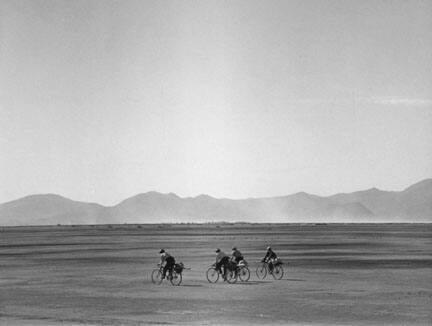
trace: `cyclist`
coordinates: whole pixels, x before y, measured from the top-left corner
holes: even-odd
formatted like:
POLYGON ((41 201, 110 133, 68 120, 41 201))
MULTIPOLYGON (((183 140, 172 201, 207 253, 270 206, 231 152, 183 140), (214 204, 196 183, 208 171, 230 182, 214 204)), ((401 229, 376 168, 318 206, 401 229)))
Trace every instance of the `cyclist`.
POLYGON ((222 251, 218 248, 216 250, 217 255, 216 256, 216 265, 215 267, 218 272, 222 273, 221 268, 222 266, 223 268, 223 279, 226 280, 227 268, 228 263, 229 265, 229 256, 227 255, 222 251))
POLYGON ((160 265, 162 265, 165 263, 163 270, 162 279, 164 279, 166 275, 167 271, 169 271, 169 277, 171 278, 175 263, 175 260, 173 256, 172 256, 167 252, 163 249, 160 250, 161 261, 160 265))
POLYGON ((233 247, 232 250, 232 258, 234 262, 238 265, 240 261, 244 259, 244 258, 241 252, 235 247, 233 247))
POLYGON ((273 273, 274 263, 275 259, 276 261, 277 256, 275 252, 274 252, 270 246, 269 247, 268 245, 266 254, 263 260, 263 261, 268 263, 270 275, 271 274, 273 273))

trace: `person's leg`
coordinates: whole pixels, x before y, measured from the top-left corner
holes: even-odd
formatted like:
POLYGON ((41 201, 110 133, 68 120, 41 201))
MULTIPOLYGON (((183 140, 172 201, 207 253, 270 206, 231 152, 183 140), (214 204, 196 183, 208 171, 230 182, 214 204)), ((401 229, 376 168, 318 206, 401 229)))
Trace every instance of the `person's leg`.
POLYGON ((237 258, 236 257, 234 261, 235 265, 235 266, 232 267, 236 268, 234 270, 237 275, 238 271, 238 267, 240 260, 238 257, 237 258))
POLYGON ((269 270, 271 274, 273 271, 273 262, 271 259, 269 262, 269 270))
POLYGON ((169 265, 170 264, 166 263, 163 269, 162 279, 164 279, 168 270, 169 266, 169 265))
POLYGON ((172 258, 168 260, 167 265, 168 265, 169 277, 171 278, 172 276, 175 263, 175 260, 172 258))
POLYGON ((222 260, 223 264, 223 277, 225 281, 226 279, 227 271, 228 267, 229 259, 230 258, 226 257, 222 260))

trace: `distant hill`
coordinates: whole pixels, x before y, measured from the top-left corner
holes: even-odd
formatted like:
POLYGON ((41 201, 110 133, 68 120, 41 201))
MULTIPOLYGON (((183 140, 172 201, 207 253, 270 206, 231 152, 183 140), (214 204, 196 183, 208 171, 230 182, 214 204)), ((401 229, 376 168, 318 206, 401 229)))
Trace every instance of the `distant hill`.
POLYGON ((327 198, 338 205, 358 202, 371 211, 377 219, 385 221, 387 220, 409 222, 425 221, 432 222, 432 179, 426 179, 409 187, 404 190, 399 192, 389 191, 382 191, 375 188, 367 190, 345 194, 338 194, 327 198))
POLYGON ((92 224, 101 222, 98 218, 104 215, 107 208, 97 204, 80 202, 71 200, 58 195, 50 194, 43 194, 39 195, 32 195, 0 205, 0 225, 38 225, 67 224, 92 224))
POLYGON ((217 199, 207 195, 202 195, 195 197, 182 198, 173 193, 165 194, 154 192, 139 194, 127 199, 112 207, 106 207, 98 204, 74 201, 54 194, 29 196, 0 205, 0 225, 100 224, 111 223, 147 223, 236 221, 259 222, 395 222, 432 222, 432 179, 428 179, 415 184, 400 192, 379 190, 375 188, 351 193, 342 193, 326 197, 322 197, 302 192, 286 196, 265 198, 254 198, 237 200, 227 199, 217 199))

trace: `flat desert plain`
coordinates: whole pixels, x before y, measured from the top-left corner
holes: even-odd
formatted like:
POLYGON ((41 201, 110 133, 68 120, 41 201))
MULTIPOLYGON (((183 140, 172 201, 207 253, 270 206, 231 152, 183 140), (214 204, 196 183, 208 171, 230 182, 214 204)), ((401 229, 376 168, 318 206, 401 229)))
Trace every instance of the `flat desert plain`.
POLYGON ((369 325, 432 325, 432 224, 333 224, 323 225, 305 224, 212 224, 196 225, 178 224, 174 225, 110 225, 88 226, 14 227, 0 227, 0 325, 122 325, 175 324, 193 325, 220 324, 369 325), (204 276, 207 269, 214 261, 217 246, 228 252, 236 245, 244 254, 252 272, 250 281, 233 285, 222 282, 210 285, 204 276), (152 284, 150 276, 158 261, 160 248, 165 249, 190 268, 184 271, 182 285, 176 288, 165 281, 159 286, 152 284), (270 244, 285 262, 283 279, 278 281, 268 278, 259 281, 254 270, 264 255, 266 244, 270 244))

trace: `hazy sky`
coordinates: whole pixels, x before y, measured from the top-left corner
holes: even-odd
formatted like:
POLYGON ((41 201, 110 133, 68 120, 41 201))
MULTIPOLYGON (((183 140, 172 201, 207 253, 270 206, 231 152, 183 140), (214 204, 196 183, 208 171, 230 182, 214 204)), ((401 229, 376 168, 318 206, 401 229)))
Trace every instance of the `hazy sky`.
POLYGON ((374 187, 396 191, 432 175, 432 1, 304 1, 72 1, 0 0, 0 203, 33 193, 57 193, 76 200, 93 201, 110 205, 137 193, 153 190, 191 196, 206 193, 216 197, 236 198, 281 195, 302 191, 325 195, 374 187))

